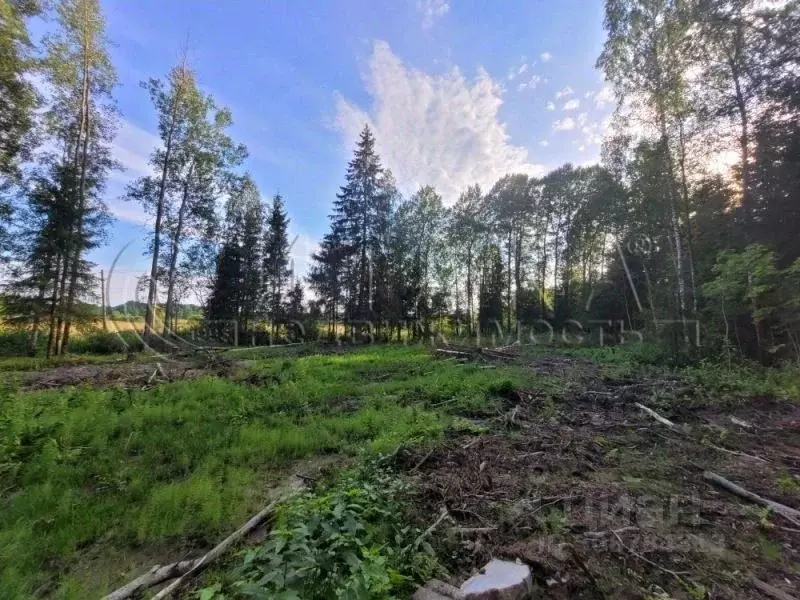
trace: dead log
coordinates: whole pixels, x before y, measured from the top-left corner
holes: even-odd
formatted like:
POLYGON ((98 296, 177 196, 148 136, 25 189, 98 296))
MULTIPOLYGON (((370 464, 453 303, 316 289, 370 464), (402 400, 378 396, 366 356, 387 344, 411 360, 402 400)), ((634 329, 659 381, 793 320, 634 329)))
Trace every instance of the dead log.
POLYGON ((241 527, 202 557, 185 573, 153 597, 152 600, 162 600, 183 586, 193 577, 198 574, 223 554, 231 546, 254 530, 271 516, 280 500, 275 500, 249 520, 241 527))
POLYGON ((653 410, 639 403, 635 403, 635 407, 636 406, 660 423, 675 430, 678 430, 677 425, 671 421, 660 415, 653 410))
POLYGON ((795 597, 773 586, 753 577, 751 577, 750 581, 757 589, 768 596, 777 600, 797 600, 795 597))
POLYGON ((103 600, 125 600, 135 596, 145 590, 164 582, 180 576, 186 573, 196 564, 197 560, 187 560, 163 566, 157 565, 153 567, 147 572, 123 586, 103 597, 103 600))
POLYGON ((750 423, 734 416, 730 416, 730 421, 734 424, 748 430, 751 430, 755 427, 750 423))
POLYGON ((790 507, 768 499, 758 495, 710 471, 704 471, 703 474, 704 479, 742 498, 769 508, 777 514, 779 514, 796 525, 800 525, 800 511, 790 507))

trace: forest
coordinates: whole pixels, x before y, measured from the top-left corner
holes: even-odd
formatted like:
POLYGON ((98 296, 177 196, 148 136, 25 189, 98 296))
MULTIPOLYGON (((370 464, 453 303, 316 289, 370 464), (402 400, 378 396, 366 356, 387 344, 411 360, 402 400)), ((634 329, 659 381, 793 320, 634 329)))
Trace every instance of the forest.
MULTIPOLYGON (((252 178, 241 170, 248 151, 228 135, 233 115, 200 89, 186 57, 165 76, 144 82, 157 117, 161 144, 151 153, 152 174, 130 183, 125 197, 151 216, 149 273, 141 278, 141 299, 148 307, 142 334, 174 335, 179 326, 176 316, 192 288, 202 287, 207 332, 218 322, 237 321, 238 339, 338 337, 343 331, 387 339, 394 334, 430 337, 432 331, 495 333, 502 336, 560 335, 567 323, 575 331, 604 331, 606 339, 624 339, 623 331, 642 331, 676 355, 733 354, 776 363, 799 355, 800 248, 792 231, 798 221, 798 13, 793 1, 778 8, 761 8, 751 1, 606 3, 606 45, 597 63, 619 101, 604 142, 601 165, 577 167, 567 164, 539 177, 511 172, 488 189, 468 187, 451 207, 430 185, 403 199, 366 124, 331 207, 330 224, 306 280, 291 273, 287 202, 279 196, 264 202, 252 178), (714 168, 721 157, 735 157, 725 175, 714 168)), ((59 28, 33 48, 24 23, 41 8, 34 2, 6 1, 4 23, 2 256, 5 263, 4 320, 28 332, 29 352, 67 353, 75 323, 87 322, 85 304, 99 304, 96 266, 86 260, 87 251, 104 243, 110 217, 104 202, 104 184, 116 165, 110 153, 116 119, 113 96, 115 81, 99 2, 62 2, 54 12, 59 28)))
POLYGON ((328 227, 305 272, 295 266, 290 222, 300 199, 262 193, 247 168, 248 148, 231 134, 235 115, 208 93, 185 48, 173 67, 142 82, 157 129, 146 175, 127 181, 123 199, 147 217, 147 269, 136 280, 136 299, 108 300, 113 265, 93 263, 92 252, 113 242, 108 182, 123 169, 113 151, 121 116, 115 100, 118 83, 101 0, 0 0, 0 448, 0 598, 140 599, 160 585, 153 598, 406 599, 420 586, 457 585, 494 558, 513 560, 531 570, 530 587, 547 598, 793 598, 797 585, 800 484, 800 239, 794 229, 800 225, 800 0, 604 0, 604 45, 596 63, 616 106, 602 130, 602 156, 596 164, 565 164, 537 174, 511 169, 490 186, 471 185, 450 199, 428 184, 407 195, 381 156, 381 138, 366 122, 328 200, 328 227), (44 20, 48 31, 36 37, 30 24, 44 20))

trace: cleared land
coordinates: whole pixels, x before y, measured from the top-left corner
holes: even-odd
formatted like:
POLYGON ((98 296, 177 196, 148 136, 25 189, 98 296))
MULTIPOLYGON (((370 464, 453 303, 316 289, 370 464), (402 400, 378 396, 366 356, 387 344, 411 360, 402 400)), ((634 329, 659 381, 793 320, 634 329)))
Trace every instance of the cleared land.
MULTIPOLYGON (((493 556, 516 557, 531 564, 547 598, 665 597, 761 598, 751 582, 754 577, 790 592, 798 577, 800 527, 767 509, 745 501, 707 481, 702 472, 708 469, 766 498, 797 508, 800 504, 800 391, 796 372, 706 368, 671 371, 640 366, 626 349, 572 350, 512 348, 503 356, 472 353, 436 354, 424 346, 376 346, 357 349, 305 347, 244 351, 221 357, 162 362, 162 373, 143 358, 131 364, 117 357, 25 370, 21 362, 0 361, 6 385, 0 396, 0 598, 95 598, 156 565, 201 555, 275 497, 304 483, 335 486, 340 469, 378 456, 412 487, 407 509, 422 530, 446 507, 450 517, 427 539, 438 556, 438 575, 458 580, 493 556), (643 404, 677 425, 669 428, 635 405, 643 404)), ((233 555, 202 581, 238 599, 233 572, 241 558, 233 555)))

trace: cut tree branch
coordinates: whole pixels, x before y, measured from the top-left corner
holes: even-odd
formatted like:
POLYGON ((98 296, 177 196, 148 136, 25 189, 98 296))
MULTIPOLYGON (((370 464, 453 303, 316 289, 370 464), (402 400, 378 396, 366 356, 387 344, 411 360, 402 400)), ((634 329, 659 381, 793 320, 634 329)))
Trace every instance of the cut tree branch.
POLYGON ((163 600, 187 583, 191 578, 198 574, 223 554, 231 546, 236 542, 247 535, 254 530, 271 516, 280 500, 275 500, 249 520, 241 527, 206 554, 197 561, 192 568, 154 596, 152 600, 163 600))
POLYGON ((107 595, 101 600, 125 600, 129 598, 134 597, 141 592, 163 582, 180 576, 186 573, 196 564, 197 560, 187 560, 163 566, 157 565, 153 567, 146 573, 107 595))
POLYGON ((789 521, 796 525, 800 526, 800 511, 790 507, 768 499, 758 495, 710 471, 703 471, 703 478, 724 489, 742 498, 769 508, 774 512, 782 516, 789 521))

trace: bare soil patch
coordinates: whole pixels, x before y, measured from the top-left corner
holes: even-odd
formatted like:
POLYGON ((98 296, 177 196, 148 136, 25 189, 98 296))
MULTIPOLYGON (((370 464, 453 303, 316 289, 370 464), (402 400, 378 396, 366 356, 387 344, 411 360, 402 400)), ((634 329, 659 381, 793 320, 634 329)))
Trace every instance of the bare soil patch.
POLYGON ((232 361, 215 358, 214 360, 174 360, 147 363, 137 362, 125 362, 87 365, 66 365, 38 371, 23 372, 18 374, 22 389, 52 389, 64 387, 84 385, 95 387, 145 387, 171 381, 194 379, 206 375, 228 376, 234 372, 237 364, 232 361))
MULTIPOLYGON (((755 398, 733 408, 707 404, 682 408, 689 400, 659 405, 653 401, 659 397, 681 398, 690 392, 677 378, 661 377, 606 382, 579 358, 589 383, 567 389, 563 401, 555 404, 535 390, 521 390, 509 395, 506 415, 486 422, 495 434, 454 439, 430 454, 417 450, 399 454, 397 460, 418 481, 421 514, 435 515, 445 506, 452 518, 452 527, 440 530, 437 549, 459 581, 494 557, 520 559, 533 567, 537 585, 547 598, 764 598, 753 584, 753 577, 791 594, 800 577, 800 527, 712 485, 701 474, 708 469, 759 495, 796 508, 800 507, 800 405, 776 398, 755 398), (675 429, 665 426, 635 405, 638 401, 677 424, 675 429)), ((570 364, 565 358, 538 361, 531 367, 551 373, 570 364)))

